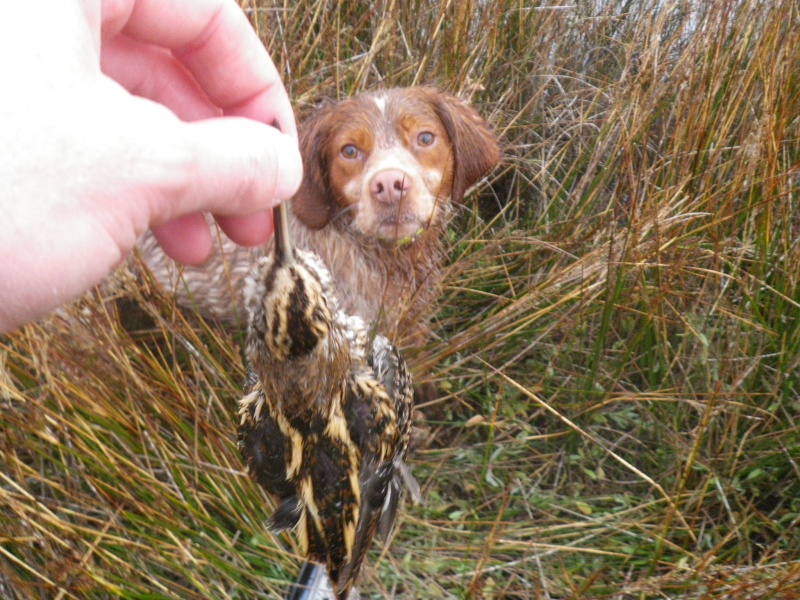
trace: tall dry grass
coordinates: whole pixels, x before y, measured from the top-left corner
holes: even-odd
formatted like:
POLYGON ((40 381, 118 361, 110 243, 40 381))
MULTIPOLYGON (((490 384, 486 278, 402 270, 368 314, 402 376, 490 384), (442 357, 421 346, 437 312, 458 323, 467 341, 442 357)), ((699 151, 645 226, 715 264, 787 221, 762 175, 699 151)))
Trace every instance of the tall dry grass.
MULTIPOLYGON (((436 381, 443 397, 425 409, 432 441, 416 451, 412 467, 423 485, 424 504, 407 508, 389 549, 375 548, 361 586, 367 598, 800 598, 800 216, 798 118, 800 111, 800 13, 795 1, 563 0, 541 6, 509 1, 257 2, 244 5, 304 114, 319 97, 344 97, 375 86, 433 83, 469 98, 496 127, 506 151, 502 166, 476 190, 451 227, 451 261, 435 321, 436 339, 414 360, 417 377, 436 381)), ((294 577, 299 559, 291 537, 274 538, 264 527, 267 499, 244 475, 235 447, 235 407, 242 375, 241 335, 179 310, 152 285, 119 277, 121 302, 90 295, 62 314, 1 339, 0 353, 0 598, 276 598, 294 577)))

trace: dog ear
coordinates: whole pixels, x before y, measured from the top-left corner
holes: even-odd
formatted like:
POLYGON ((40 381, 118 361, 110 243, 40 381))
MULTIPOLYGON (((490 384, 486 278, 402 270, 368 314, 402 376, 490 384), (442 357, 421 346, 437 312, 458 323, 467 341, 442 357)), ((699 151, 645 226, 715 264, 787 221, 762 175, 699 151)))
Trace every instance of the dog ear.
POLYGON ((328 133, 331 129, 329 121, 331 117, 333 102, 317 107, 310 118, 300 124, 299 143, 303 164, 303 177, 301 185, 291 200, 291 207, 296 218, 311 230, 319 230, 326 226, 332 218, 335 201, 331 194, 328 178, 328 133))
POLYGON ((467 189, 492 170, 499 162, 500 152, 496 135, 477 112, 460 99, 429 87, 428 92, 432 97, 432 103, 450 138, 454 149, 454 167, 453 186, 451 195, 453 202, 462 202, 467 189))

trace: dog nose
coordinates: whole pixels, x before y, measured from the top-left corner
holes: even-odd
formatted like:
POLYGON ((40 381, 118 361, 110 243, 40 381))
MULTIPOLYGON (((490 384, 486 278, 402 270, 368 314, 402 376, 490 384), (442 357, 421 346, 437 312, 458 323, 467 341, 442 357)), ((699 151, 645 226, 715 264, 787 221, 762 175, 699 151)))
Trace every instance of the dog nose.
POLYGON ((410 177, 402 171, 397 169, 385 169, 375 174, 370 181, 370 192, 372 196, 376 201, 388 204, 397 204, 405 194, 410 190, 411 184, 410 177))

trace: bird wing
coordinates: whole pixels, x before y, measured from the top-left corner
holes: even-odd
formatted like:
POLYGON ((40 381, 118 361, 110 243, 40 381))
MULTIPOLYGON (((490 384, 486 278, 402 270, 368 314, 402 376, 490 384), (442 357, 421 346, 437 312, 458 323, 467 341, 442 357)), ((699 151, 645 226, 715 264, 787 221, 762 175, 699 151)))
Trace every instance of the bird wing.
POLYGON ((268 492, 276 497, 279 504, 270 519, 270 526, 275 532, 293 528, 297 525, 302 508, 296 495, 295 486, 287 479, 286 466, 286 455, 290 451, 288 439, 273 416, 262 385, 253 369, 248 365, 245 379, 244 396, 240 401, 239 415, 238 442, 240 453, 245 457, 249 475, 268 492))
POLYGON ((382 540, 388 540, 395 521, 398 503, 404 488, 408 489, 416 503, 419 498, 419 486, 405 462, 410 438, 411 418, 413 407, 413 388, 411 375, 398 348, 383 336, 376 336, 367 359, 368 364, 372 369, 377 380, 382 384, 393 401, 397 419, 397 428, 399 437, 398 450, 393 458, 391 476, 380 516, 378 532, 382 540))
POLYGON ((341 572, 339 581, 346 581, 352 572, 357 572, 377 529, 386 540, 393 526, 404 479, 402 473, 407 448, 410 406, 412 400, 411 381, 404 361, 398 350, 384 337, 378 335, 372 344, 365 366, 356 367, 352 373, 346 403, 347 420, 351 437, 361 451, 359 477, 361 501, 352 552, 352 559, 341 572))
POLYGON ((376 531, 393 474, 392 455, 382 459, 380 449, 386 443, 381 438, 380 429, 375 427, 376 399, 371 393, 365 395, 363 390, 355 381, 348 391, 346 403, 347 419, 351 436, 360 450, 361 457, 358 475, 360 499, 358 513, 351 547, 350 560, 343 564, 335 581, 340 592, 348 585, 352 585, 354 574, 358 572, 376 531))

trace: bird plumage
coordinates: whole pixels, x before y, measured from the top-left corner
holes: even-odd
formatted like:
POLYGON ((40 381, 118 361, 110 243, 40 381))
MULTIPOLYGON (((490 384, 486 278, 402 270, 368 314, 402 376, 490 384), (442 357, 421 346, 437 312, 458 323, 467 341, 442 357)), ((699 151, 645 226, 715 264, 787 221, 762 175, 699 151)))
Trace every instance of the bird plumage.
POLYGON ((278 505, 269 522, 274 530, 295 529, 310 559, 325 563, 338 599, 346 600, 376 530, 386 537, 390 531, 403 484, 414 486, 404 463, 408 445, 412 399, 411 377, 399 351, 385 338, 378 336, 370 344, 363 319, 341 312, 328 271, 316 254, 291 249, 258 260, 248 281, 245 294, 249 317, 246 353, 249 362, 244 397, 240 402, 239 446, 252 477, 277 499, 278 505))

